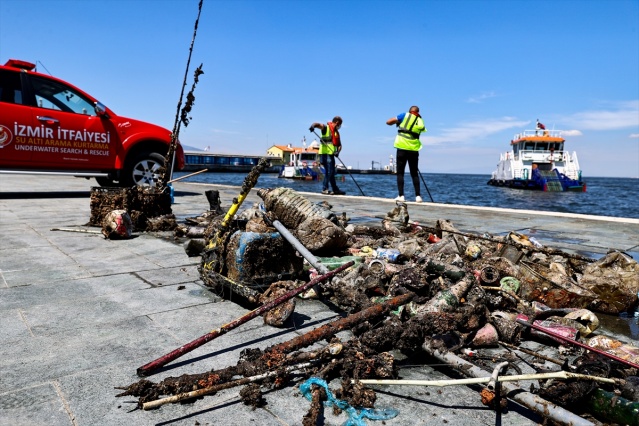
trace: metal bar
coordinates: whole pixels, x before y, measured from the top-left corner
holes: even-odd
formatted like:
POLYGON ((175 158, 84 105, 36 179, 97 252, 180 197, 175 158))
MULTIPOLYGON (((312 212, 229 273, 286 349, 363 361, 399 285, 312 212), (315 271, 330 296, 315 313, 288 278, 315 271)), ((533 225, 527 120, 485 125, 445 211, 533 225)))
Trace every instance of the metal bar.
POLYGON ((199 174, 208 170, 209 169, 203 169, 201 170, 196 172, 183 176, 170 180, 166 184, 171 183, 182 180, 189 177, 199 174))
MULTIPOLYGON (((518 386, 508 383, 502 383, 502 387, 506 390, 508 398, 512 399, 538 413, 543 416, 563 425, 578 426, 595 426, 593 423, 579 416, 536 395, 525 391, 518 386)), ((490 380, 490 373, 461 358, 450 352, 443 353, 430 345, 428 341, 421 347, 429 354, 439 360, 457 368, 461 372, 468 376, 479 377, 488 377, 490 380)))
POLYGON ((559 334, 553 332, 543 327, 539 326, 535 324, 529 323, 521 319, 517 319, 516 321, 521 324, 542 332, 551 336, 562 340, 568 343, 578 346, 614 360, 618 362, 622 363, 631 367, 639 369, 639 364, 634 363, 630 361, 626 360, 609 353, 587 345, 578 341, 567 338, 559 334))

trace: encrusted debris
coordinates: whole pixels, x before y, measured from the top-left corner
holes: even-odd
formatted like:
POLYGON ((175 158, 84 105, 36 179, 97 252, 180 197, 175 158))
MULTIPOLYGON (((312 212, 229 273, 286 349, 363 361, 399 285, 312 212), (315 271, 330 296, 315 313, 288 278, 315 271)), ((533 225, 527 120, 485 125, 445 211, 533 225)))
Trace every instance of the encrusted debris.
MULTIPOLYGON (((339 265, 356 258, 355 265, 317 286, 322 300, 343 311, 344 318, 265 350, 245 348, 237 365, 213 372, 166 379, 156 385, 144 380, 126 387, 124 394, 138 396, 140 404, 168 395, 230 381, 235 377, 255 376, 270 371, 276 374, 242 389, 241 399, 255 408, 267 403, 261 387, 278 388, 299 383, 302 378, 318 377, 327 381, 340 380, 335 395, 355 407, 373 407, 376 399, 374 390, 359 383, 358 378, 398 378, 397 355, 424 360, 424 343, 437 350, 454 353, 491 373, 499 362, 507 362, 510 369, 521 373, 521 367, 547 372, 549 361, 555 369, 620 379, 618 387, 574 380, 551 380, 534 382, 526 388, 551 402, 585 416, 598 414, 583 411, 597 386, 624 393, 631 401, 637 401, 638 348, 623 342, 611 342, 597 335, 597 312, 622 312, 636 307, 639 278, 637 262, 621 252, 613 251, 599 262, 534 243, 526 236, 512 231, 507 236, 477 235, 460 232, 449 220, 439 220, 431 227, 410 223, 407 204, 398 203, 377 226, 349 225, 346 215, 336 215, 328 204, 315 205, 290 189, 279 188, 259 191, 265 205, 251 206, 227 224, 226 237, 220 240, 218 231, 223 215, 219 206, 190 222, 205 229, 202 246, 216 244, 215 256, 221 268, 211 268, 211 254, 203 253, 200 272, 204 283, 223 296, 254 308, 317 276, 319 272, 299 255, 268 223, 275 219, 285 225, 314 256, 321 256, 321 263, 339 265), (578 342, 588 337, 594 353, 521 326, 517 319, 520 315, 578 342), (281 368, 312 359, 314 365, 295 377, 281 368), (337 340, 334 334, 348 328, 354 337, 346 341, 337 340), (322 340, 330 342, 323 349, 303 350, 322 340), (605 351, 616 352, 626 363, 605 356, 605 351), (535 361, 522 362, 524 356, 535 361)), ((306 415, 299 413, 304 424, 315 424, 327 394, 315 385, 311 393, 311 405, 306 415)), ((281 328, 295 308, 295 301, 272 309, 264 315, 264 322, 281 328)), ((496 410, 504 410, 504 399, 489 403, 496 410)), ((552 421, 552 412, 544 413, 552 421)))

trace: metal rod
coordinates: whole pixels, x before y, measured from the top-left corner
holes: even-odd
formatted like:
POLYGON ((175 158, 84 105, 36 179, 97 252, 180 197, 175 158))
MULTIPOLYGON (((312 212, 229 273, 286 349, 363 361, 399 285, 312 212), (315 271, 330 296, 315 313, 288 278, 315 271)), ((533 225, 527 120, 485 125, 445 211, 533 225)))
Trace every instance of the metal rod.
POLYGON ((196 172, 183 176, 170 180, 166 183, 172 183, 177 181, 182 180, 189 177, 199 174, 208 170, 209 169, 203 169, 201 170, 196 172))
POLYGON ((266 222, 274 226, 278 231, 309 263, 322 275, 328 273, 329 271, 325 265, 318 261, 316 257, 280 222, 276 220, 271 221, 266 214, 262 214, 263 217, 266 222))
MULTIPOLYGON (((353 181, 360 191, 363 197, 365 195, 361 188, 356 181, 350 172, 347 167, 342 161, 337 154, 336 156, 335 154, 335 158, 337 158, 344 167, 344 168, 353 180, 353 181)), ((321 142, 321 137, 314 131, 313 132, 320 140, 321 142)))
POLYGON ((204 335, 137 369, 137 374, 142 377, 147 376, 153 371, 163 366, 189 352, 222 335, 244 323, 279 305, 297 295, 307 290, 320 282, 330 278, 336 274, 353 265, 354 261, 350 261, 336 269, 314 279, 281 296, 276 298, 246 314, 204 335))
POLYGON ((435 203, 434 202, 433 198, 431 194, 420 170, 418 168, 418 172, 420 176, 426 190, 430 198, 431 202, 435 203))
MULTIPOLYGON (((388 385, 428 386, 443 387, 457 385, 479 384, 490 383, 493 377, 474 377, 470 378, 441 380, 403 380, 381 379, 360 379, 359 382, 363 384, 388 385)), ((618 383, 618 380, 607 378, 568 372, 564 371, 540 373, 518 375, 502 376, 497 377, 499 382, 505 382, 525 380, 565 379, 593 380, 602 383, 613 384, 618 383)))
POLYGON ((587 345, 578 341, 567 338, 535 324, 529 323, 521 319, 517 319, 516 321, 521 324, 542 332, 551 336, 562 340, 566 342, 583 348, 594 352, 629 366, 639 369, 639 364, 634 363, 630 361, 626 360, 609 353, 587 345))
MULTIPOLYGON (((508 398, 512 399, 545 417, 563 425, 580 426, 594 426, 593 423, 565 409, 522 389, 516 385, 508 383, 502 383, 502 387, 506 390, 508 398)), ((479 377, 486 377, 490 379, 490 373, 470 363, 450 352, 443 353, 431 346, 430 342, 426 341, 422 347, 426 352, 437 359, 457 368, 459 371, 468 376, 479 377)))

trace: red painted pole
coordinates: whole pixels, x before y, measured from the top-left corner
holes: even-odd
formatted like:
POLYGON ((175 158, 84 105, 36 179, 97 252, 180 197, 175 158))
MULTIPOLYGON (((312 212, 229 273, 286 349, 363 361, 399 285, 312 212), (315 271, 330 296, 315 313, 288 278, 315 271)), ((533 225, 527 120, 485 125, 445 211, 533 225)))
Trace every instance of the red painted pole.
POLYGON ((323 275, 319 276, 313 280, 279 297, 274 299, 242 316, 204 335, 137 369, 137 374, 142 377, 150 375, 150 373, 187 353, 220 336, 246 322, 279 305, 295 296, 332 277, 336 274, 346 269, 354 264, 352 260, 345 264, 323 275))
POLYGON ((517 319, 516 321, 521 324, 532 328, 562 340, 566 342, 583 348, 589 350, 606 357, 629 366, 639 369, 639 365, 627 360, 621 358, 609 353, 587 345, 578 341, 567 338, 559 334, 553 332, 543 327, 539 326, 535 324, 529 323, 521 319, 517 319))

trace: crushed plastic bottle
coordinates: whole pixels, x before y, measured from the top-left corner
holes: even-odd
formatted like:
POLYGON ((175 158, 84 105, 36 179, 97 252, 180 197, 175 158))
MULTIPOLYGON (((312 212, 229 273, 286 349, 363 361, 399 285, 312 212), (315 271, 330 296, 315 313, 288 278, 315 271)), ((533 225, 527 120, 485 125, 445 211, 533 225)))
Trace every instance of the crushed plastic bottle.
POLYGON ((398 262, 397 261, 401 253, 398 249, 393 249, 377 248, 376 251, 376 255, 375 255, 377 259, 382 259, 392 263, 398 262))

